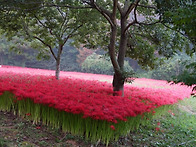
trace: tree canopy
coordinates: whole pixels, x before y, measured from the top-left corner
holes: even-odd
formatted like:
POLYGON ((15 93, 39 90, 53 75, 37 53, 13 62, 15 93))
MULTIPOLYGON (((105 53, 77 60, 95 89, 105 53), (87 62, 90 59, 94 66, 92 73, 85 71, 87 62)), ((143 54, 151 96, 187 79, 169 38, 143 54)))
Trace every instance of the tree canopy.
POLYGON ((194 44, 195 30, 193 13, 189 19, 189 11, 194 11, 195 2, 190 0, 183 1, 183 0, 166 1, 160 0, 102 0, 98 1, 94 0, 72 0, 61 1, 57 0, 53 1, 45 0, 37 1, 39 0, 30 1, 26 0, 20 1, 7 1, 1 0, 2 2, 0 17, 2 17, 0 24, 7 36, 21 36, 36 45, 35 39, 40 42, 49 49, 58 63, 57 56, 61 55, 62 47, 70 37, 75 40, 74 44, 78 45, 82 44, 91 48, 103 48, 107 50, 114 70, 113 89, 118 92, 121 91, 123 96, 124 83, 128 75, 132 77, 124 70, 124 60, 126 56, 136 59, 142 66, 149 66, 153 68, 158 57, 163 56, 170 57, 179 51, 185 51, 190 55, 195 52, 194 44), (58 49, 58 53, 56 56, 53 51, 56 47, 58 49), (187 22, 194 23, 189 26, 188 26, 187 22), (186 12, 185 18, 182 14, 186 12))
MULTIPOLYGON (((38 1, 37 0, 31 1, 26 0, 22 1, 15 1, 11 0, 9 1, 1 1, 2 4, 0 8, 0 15, 1 19, 0 21, 0 25, 5 35, 8 39, 12 39, 13 36, 17 36, 22 38, 26 41, 31 42, 32 48, 39 48, 40 52, 39 56, 46 55, 44 54, 50 52, 53 56, 56 62, 56 78, 59 79, 60 65, 61 55, 63 50, 63 46, 67 43, 68 39, 72 38, 73 36, 78 35, 82 36, 82 27, 87 28, 94 21, 93 18, 87 17, 80 17, 87 15, 94 12, 90 10, 84 11, 81 9, 72 9, 65 5, 71 4, 77 7, 78 3, 77 1, 73 2, 69 1, 50 1, 46 0, 38 1)), ((17 43, 22 43, 21 41, 17 43)))
POLYGON ((196 1, 194 0, 176 0, 170 1, 156 0, 158 9, 158 13, 163 19, 163 23, 166 25, 173 25, 169 27, 173 28, 172 29, 180 31, 181 33, 185 35, 191 40, 194 45, 196 44, 196 13, 195 15, 196 9, 196 1))

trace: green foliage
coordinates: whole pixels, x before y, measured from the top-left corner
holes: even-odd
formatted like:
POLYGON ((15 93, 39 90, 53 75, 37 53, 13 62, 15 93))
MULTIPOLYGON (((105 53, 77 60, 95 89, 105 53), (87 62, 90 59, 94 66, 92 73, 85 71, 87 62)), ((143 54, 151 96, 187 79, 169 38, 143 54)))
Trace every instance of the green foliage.
MULTIPOLYGON (((158 17, 157 12, 162 16, 161 12, 167 7, 167 3, 168 2, 159 0, 155 1, 142 0, 137 7, 132 10, 137 9, 136 16, 132 13, 130 13, 128 23, 133 22, 135 17, 137 18, 138 23, 133 23, 133 25, 130 25, 127 31, 128 39, 126 54, 126 56, 138 61, 138 63, 144 67, 149 67, 154 68, 157 62, 157 58, 161 55, 162 56, 169 57, 173 56, 176 52, 186 50, 187 54, 191 55, 194 51, 194 48, 189 44, 191 43, 187 38, 187 37, 182 35, 182 32, 180 32, 176 29, 171 29, 162 24, 166 18, 161 17, 161 23, 155 23, 158 22, 158 17), (160 4, 164 3, 164 5, 160 4), (147 7, 150 5, 151 7, 147 7)), ((107 51, 108 49, 109 40, 111 31, 110 24, 105 22, 103 18, 98 20, 102 22, 99 28, 95 27, 94 29, 99 33, 94 32, 90 38, 86 37, 81 39, 86 40, 82 43, 86 44, 87 42, 93 46, 99 46, 107 51), (92 37, 97 38, 93 40, 92 37), (90 39, 91 41, 86 41, 90 39), (104 28, 101 26, 105 26, 104 28)), ((117 27, 117 34, 115 42, 116 48, 116 57, 121 49, 118 47, 120 46, 121 34, 122 29, 120 25, 120 16, 118 11, 116 15, 118 24, 117 27)), ((109 0, 105 1, 99 1, 95 2, 99 7, 109 11, 112 13, 113 5, 113 1, 109 0)), ((178 9, 178 5, 172 1, 168 3, 169 6, 175 4, 174 7, 178 9)), ((121 0, 123 1, 119 1, 119 4, 122 8, 125 4, 125 1, 121 0)), ((126 1, 127 8, 132 3, 135 1, 126 1)), ((90 3, 90 1, 86 0, 86 1, 90 3)))
POLYGON ((156 24, 158 25, 149 26, 145 26, 135 27, 131 34, 131 37, 129 37, 127 54, 126 55, 131 58, 137 60, 140 65, 144 67, 149 67, 154 68, 160 62, 156 62, 161 55, 162 56, 169 58, 171 57, 176 53, 180 51, 184 51, 184 50, 188 53, 193 48, 191 47, 190 46, 190 41, 189 41, 183 36, 179 34, 179 33, 164 27, 160 24, 156 24))
POLYGON ((193 90, 196 90, 196 62, 189 63, 187 64, 188 61, 185 61, 184 64, 185 64, 185 68, 183 72, 182 73, 178 75, 173 77, 173 79, 172 79, 174 83, 179 83, 184 82, 182 83, 189 86, 193 86, 193 90))
MULTIPOLYGON (((110 60, 108 56, 101 55, 97 55, 96 53, 91 54, 93 55, 88 56, 84 62, 82 64, 82 72, 87 72, 99 74, 106 74, 113 75, 113 67, 110 60)), ((127 61, 125 61, 124 70, 125 71, 130 72, 128 71, 133 71, 133 69, 132 69, 127 61)))
MULTIPOLYGON (((5 37, 1 36, 3 37, 0 40, 0 64, 5 65, 20 66, 33 68, 52 69, 54 70, 56 65, 54 60, 50 54, 47 50, 38 50, 32 49, 28 43, 21 45, 16 46, 15 42, 16 43, 19 39, 18 37, 14 37, 12 41, 6 41, 5 37)), ((61 64, 61 70, 70 71, 81 71, 81 67, 79 65, 76 60, 77 58, 78 50, 68 44, 66 44, 64 48, 64 53, 63 51, 61 58, 61 62, 64 64, 61 64)), ((70 43, 70 41, 67 42, 70 43)))
POLYGON ((196 36, 195 38, 196 32, 196 25, 195 27, 196 19, 196 13, 195 15, 196 7, 196 1, 194 0, 174 0, 170 1, 156 0, 158 8, 158 13, 162 16, 163 20, 164 23, 174 25, 171 27, 175 30, 179 30, 183 32, 181 33, 185 33, 185 36, 186 34, 195 46, 196 40, 196 36))
POLYGON ((127 139, 131 139, 131 144, 135 146, 154 146, 159 147, 159 146, 163 147, 170 146, 187 146, 194 147, 196 142, 195 138, 196 132, 196 121, 195 111, 196 109, 193 109, 196 101, 195 98, 190 98, 180 102, 177 106, 173 107, 169 112, 165 114, 160 116, 154 120, 150 121, 148 125, 142 126, 136 131, 130 133, 131 137, 127 139), (188 109, 193 110, 192 114, 188 109))
MULTIPOLYGON (((158 79, 162 80, 175 81, 177 82, 177 79, 175 80, 174 77, 178 77, 179 78, 184 75, 184 76, 188 78, 187 80, 190 78, 195 76, 195 68, 192 66, 190 66, 188 71, 186 71, 186 65, 191 64, 191 65, 195 63, 196 58, 195 54, 191 57, 185 54, 186 53, 180 53, 182 54, 177 54, 171 58, 166 60, 165 58, 164 61, 164 62, 154 69, 153 70, 145 71, 141 72, 139 69, 138 73, 139 77, 143 77, 158 79), (183 74, 184 70, 186 72, 183 74)), ((193 77, 192 80, 193 83, 195 81, 193 77)), ((179 83, 180 81, 180 80, 178 81, 179 83)), ((163 59, 158 59, 161 60, 163 59)))
MULTIPOLYGON (((12 41, 7 42, 4 36, 2 36, 0 40, 0 64, 6 65, 10 65, 21 66, 25 67, 27 62, 31 62, 36 59, 35 57, 39 54, 31 48, 29 44, 24 42, 23 44, 17 44, 17 42, 22 42, 22 39, 18 38, 19 37, 14 37, 12 41)), ((46 56, 48 55, 46 54, 42 54, 46 56)))
MULTIPOLYGON (((87 30, 89 25, 93 22, 96 26, 95 20, 96 22, 98 20, 96 16, 92 17, 93 16, 88 14, 94 12, 88 8, 87 10, 81 9, 71 9, 66 5, 71 5, 75 7, 79 6, 80 2, 78 1, 52 1, 46 0, 36 1, 38 0, 30 1, 27 0, 19 1, 10 0, 9 3, 2 1, 2 5, 0 8, 0 17, 3 19, 0 19, 0 28, 2 29, 2 33, 10 40, 11 40, 16 36, 23 39, 15 45, 20 45, 25 41, 30 43, 30 46, 34 49, 38 49, 39 53, 37 57, 39 59, 48 59, 48 53, 51 53, 57 63, 56 70, 59 70, 59 66, 62 53, 62 50, 67 46, 68 40, 76 36, 83 38, 83 34, 85 34, 84 29, 87 30), (88 15, 90 17, 84 17, 88 15)), ((56 77, 58 80, 58 71, 56 77)))

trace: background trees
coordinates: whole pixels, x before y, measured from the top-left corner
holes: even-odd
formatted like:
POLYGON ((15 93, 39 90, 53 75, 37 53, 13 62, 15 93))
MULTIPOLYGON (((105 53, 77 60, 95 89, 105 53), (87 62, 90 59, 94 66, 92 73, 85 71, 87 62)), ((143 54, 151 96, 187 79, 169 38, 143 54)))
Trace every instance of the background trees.
MULTIPOLYGON (((196 24, 196 13, 195 15, 196 7, 196 1, 194 0, 178 0, 170 1, 166 1, 156 0, 158 4, 159 11, 158 12, 164 19, 164 25, 174 30, 178 31, 183 35, 187 37, 191 42, 191 46, 193 46, 193 48, 192 53, 196 52, 196 24)), ((196 68, 196 60, 193 60, 192 64, 188 61, 184 61, 184 64, 185 68, 183 73, 175 76, 173 79, 176 83, 183 82, 188 85, 191 86, 195 84, 196 84, 196 76, 195 72, 196 68)))
MULTIPOLYGON (((93 12, 91 12, 78 9, 71 9, 66 6, 69 2, 65 1, 49 1, 45 0, 41 1, 29 1, 26 0, 22 1, 2 1, 1 11, 0 15, 1 19, 0 23, 4 33, 8 39, 12 39, 13 36, 17 36, 22 38, 26 41, 31 42, 31 48, 38 48, 40 52, 39 56, 43 56, 47 53, 50 52, 55 60, 56 64, 56 78, 59 79, 60 66, 61 56, 63 48, 69 39, 76 35, 83 34, 78 32, 80 32, 80 28, 87 26, 94 20, 88 21, 89 17, 81 17, 93 12), (65 7, 61 7, 60 5, 64 5, 65 7)), ((77 5, 77 2, 72 2, 73 5, 77 5)))

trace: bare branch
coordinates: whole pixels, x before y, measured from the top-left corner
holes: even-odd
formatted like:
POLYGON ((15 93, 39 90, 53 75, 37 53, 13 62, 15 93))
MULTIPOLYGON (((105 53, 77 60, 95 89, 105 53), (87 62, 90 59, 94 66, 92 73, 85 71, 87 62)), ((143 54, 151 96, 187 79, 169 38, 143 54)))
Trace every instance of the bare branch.
POLYGON ((123 12, 123 11, 119 3, 118 2, 117 7, 121 15, 123 12))
POLYGON ((108 21, 110 24, 111 25, 113 26, 114 24, 111 19, 112 15, 111 17, 112 13, 112 12, 109 11, 98 5, 94 0, 90 0, 90 2, 88 1, 83 0, 83 2, 87 3, 89 5, 93 8, 94 8, 100 12, 108 21))
POLYGON ((140 1, 141 0, 137 0, 131 4, 130 5, 127 11, 126 10, 126 15, 125 13, 124 17, 128 17, 132 10, 136 7, 137 7, 137 6, 140 1))
POLYGON ((58 6, 57 9, 62 18, 64 19, 65 17, 63 13, 59 8, 58 6))
POLYGON ((138 22, 137 17, 137 13, 136 12, 137 8, 137 4, 134 10, 134 15, 135 23, 138 22))
POLYGON ((140 25, 153 25, 161 22, 161 17, 159 17, 159 20, 155 22, 149 23, 139 22, 137 18, 137 8, 139 5, 138 3, 135 7, 134 11, 134 15, 135 23, 139 24, 140 25))
POLYGON ((56 61, 57 59, 57 58, 53 51, 51 46, 45 42, 40 38, 36 36, 33 36, 33 38, 37 39, 39 41, 50 49, 50 51, 55 59, 56 61))
POLYGON ((127 25, 124 31, 125 33, 129 28, 129 27, 135 24, 137 22, 135 20, 133 21, 127 25))

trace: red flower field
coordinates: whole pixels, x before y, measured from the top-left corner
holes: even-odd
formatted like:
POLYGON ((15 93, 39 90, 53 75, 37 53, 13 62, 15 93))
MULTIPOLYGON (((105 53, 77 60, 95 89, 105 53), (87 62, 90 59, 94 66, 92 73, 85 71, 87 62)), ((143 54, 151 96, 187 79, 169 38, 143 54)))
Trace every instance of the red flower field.
MULTIPOLYGON (((112 88, 111 86, 112 76, 104 75, 100 75, 84 73, 70 72, 61 72, 60 76, 61 80, 56 80, 54 76, 54 71, 48 70, 26 68, 6 66, 2 66, 0 69, 0 96, 6 91, 13 93, 16 97, 16 102, 27 98, 31 99, 34 103, 46 105, 53 108, 70 113, 77 114, 82 114, 83 118, 89 117, 96 120, 106 120, 109 122, 117 123, 119 119, 120 120, 126 121, 127 117, 131 117, 135 116, 140 115, 146 112, 152 112, 156 108, 165 105, 170 105, 176 103, 180 100, 190 97, 191 92, 191 88, 186 86, 178 85, 170 85, 166 81, 147 79, 137 79, 131 84, 125 84, 125 97, 113 96, 112 88)), ((112 125, 111 129, 115 129, 112 125)))

